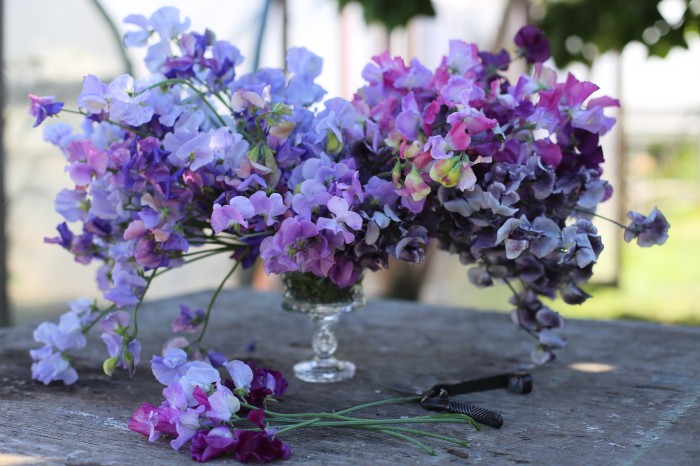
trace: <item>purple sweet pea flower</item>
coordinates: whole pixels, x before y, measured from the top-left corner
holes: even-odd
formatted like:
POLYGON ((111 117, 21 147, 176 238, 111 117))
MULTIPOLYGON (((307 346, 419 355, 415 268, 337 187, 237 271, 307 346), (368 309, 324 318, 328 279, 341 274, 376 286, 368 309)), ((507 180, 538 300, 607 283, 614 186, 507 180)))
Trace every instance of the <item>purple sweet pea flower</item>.
POLYGON ((289 445, 275 438, 274 431, 261 430, 263 431, 237 430, 234 433, 234 447, 232 450, 236 459, 241 462, 246 462, 254 460, 261 462, 269 462, 279 458, 284 459, 288 458, 291 454, 291 449, 289 445))
POLYGON ((47 117, 57 115, 63 107, 64 103, 60 102, 55 102, 55 96, 45 96, 41 97, 33 94, 29 94, 30 104, 29 114, 36 118, 33 127, 36 127, 42 123, 47 117))
POLYGON ((655 207, 647 217, 635 211, 629 211, 627 215, 631 221, 630 225, 626 227, 624 235, 625 242, 629 242, 637 237, 637 244, 642 247, 649 247, 656 244, 660 245, 664 244, 668 238, 668 232, 670 225, 662 213, 655 207))
POLYGON ((528 25, 521 28, 517 33, 514 39, 515 44, 520 50, 527 62, 531 64, 544 62, 551 57, 550 47, 546 37, 540 29, 532 25, 528 25))
POLYGON ((205 318, 205 314, 204 310, 197 310, 193 312, 188 306, 180 304, 180 315, 172 322, 171 327, 173 332, 194 333, 201 329, 205 318))
POLYGON ((235 447, 236 443, 233 432, 227 427, 221 426, 208 430, 204 429, 198 430, 192 439, 190 447, 190 454, 192 459, 200 462, 204 462, 222 455, 235 447))

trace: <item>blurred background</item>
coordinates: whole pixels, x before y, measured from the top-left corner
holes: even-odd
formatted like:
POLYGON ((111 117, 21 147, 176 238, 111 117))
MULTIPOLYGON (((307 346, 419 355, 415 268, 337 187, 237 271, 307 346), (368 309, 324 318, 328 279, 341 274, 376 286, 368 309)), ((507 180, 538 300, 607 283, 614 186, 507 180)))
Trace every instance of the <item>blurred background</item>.
MULTIPOLYGON (((203 31, 206 27, 237 46, 247 58, 238 74, 264 66, 281 67, 286 47, 304 46, 324 58, 324 70, 319 82, 331 96, 350 97, 362 84, 361 71, 373 56, 386 49, 408 60, 416 56, 426 67, 435 68, 453 38, 474 42, 483 50, 513 49, 512 36, 525 23, 539 24, 550 39, 554 57, 548 64, 563 74, 570 71, 580 79, 591 80, 601 87, 600 94, 620 98, 622 105, 615 130, 605 137, 606 173, 617 192, 600 213, 625 223, 624 213, 631 208, 647 214, 654 205, 664 212, 672 225, 667 245, 645 249, 623 243, 621 229, 598 221, 606 247, 588 290, 595 296, 579 307, 555 302, 552 306, 566 317, 623 318, 700 325, 700 313, 700 202, 700 0, 589 0, 585 1, 523 0, 253 0, 169 0, 3 0, 2 5, 2 37, 0 45, 3 67, 2 181, 4 238, 0 238, 0 282, 6 281, 0 325, 15 324, 55 316, 66 310, 65 302, 83 296, 98 298, 93 267, 79 265, 59 247, 42 243, 62 220, 53 210, 54 194, 69 184, 61 154, 42 139, 42 129, 33 129, 26 94, 53 95, 73 109, 85 74, 95 74, 107 83, 124 72, 144 76, 141 50, 122 50, 121 37, 126 30, 121 20, 129 14, 149 15, 161 6, 174 6, 192 20, 192 30, 203 31)), ((509 310, 507 288, 474 289, 468 282, 465 270, 453 256, 431 249, 428 262, 416 268, 396 267, 367 277, 365 288, 371 297, 389 296, 443 305, 491 310, 509 310)), ((160 277, 149 291, 148 299, 213 288, 229 267, 226 257, 214 257, 160 277)), ((275 289, 280 284, 258 272, 235 276, 233 285, 250 283, 259 289, 275 289)), ((77 126, 81 120, 62 114, 61 119, 77 126)))

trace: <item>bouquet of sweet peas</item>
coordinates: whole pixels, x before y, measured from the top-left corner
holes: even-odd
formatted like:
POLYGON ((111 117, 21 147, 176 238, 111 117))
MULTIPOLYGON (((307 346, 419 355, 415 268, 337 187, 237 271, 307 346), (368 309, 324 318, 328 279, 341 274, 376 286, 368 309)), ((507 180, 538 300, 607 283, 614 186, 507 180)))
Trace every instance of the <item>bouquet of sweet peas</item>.
MULTIPOLYGON (((560 295, 568 303, 579 303, 589 297, 580 286, 588 280, 603 245, 591 220, 599 203, 611 197, 612 187, 601 177, 604 158, 598 140, 615 122, 603 110, 619 103, 608 97, 589 98, 598 87, 570 76, 558 84, 555 72, 542 64, 550 56, 546 39, 536 28, 524 27, 515 38, 519 53, 533 68, 512 84, 503 76, 512 58, 506 51, 494 54, 479 51, 477 46, 454 40, 436 71, 382 53, 362 72, 367 81, 351 102, 335 97, 320 103, 325 91, 314 82, 321 72, 322 60, 302 47, 288 50, 286 70, 264 69, 238 77, 235 69, 243 60, 238 50, 209 31, 195 34, 174 8, 161 8, 149 18, 134 14, 125 20, 137 28, 124 37, 127 46, 147 46, 146 63, 151 74, 141 81, 125 74, 108 83, 88 74, 74 111, 52 98, 29 95, 36 124, 63 111, 85 115, 81 134, 61 123, 46 127, 45 138, 62 149, 74 187, 57 193, 56 210, 67 220, 58 226, 58 236, 46 241, 63 246, 81 263, 101 262, 96 281, 109 305, 103 308, 85 297, 73 302, 58 324, 42 323, 34 336, 44 347, 32 351, 32 377, 48 384, 55 379, 74 384, 78 375, 70 365, 70 352, 86 345, 84 334, 98 324, 109 354, 103 366, 108 375, 119 366, 133 371, 141 356, 135 319, 150 282, 171 268, 224 252, 234 260, 230 271, 221 281, 206 311, 183 308, 172 329, 182 332, 201 332, 193 341, 175 340, 166 345, 171 352, 181 346, 186 357, 220 366, 227 358, 201 345, 215 297, 239 265, 247 267, 260 258, 267 273, 303 272, 342 289, 356 284, 365 271, 388 266, 389 257, 414 263, 422 261, 430 238, 471 266, 467 277, 480 287, 502 280, 513 289, 513 320, 537 338, 533 360, 546 363, 565 342, 552 331, 564 324, 561 317, 538 299, 560 295), (80 224, 77 231, 65 222, 80 224)), ((631 225, 623 225, 627 242, 635 238, 642 247, 665 242, 669 225, 655 208, 649 216, 630 212, 631 225)))

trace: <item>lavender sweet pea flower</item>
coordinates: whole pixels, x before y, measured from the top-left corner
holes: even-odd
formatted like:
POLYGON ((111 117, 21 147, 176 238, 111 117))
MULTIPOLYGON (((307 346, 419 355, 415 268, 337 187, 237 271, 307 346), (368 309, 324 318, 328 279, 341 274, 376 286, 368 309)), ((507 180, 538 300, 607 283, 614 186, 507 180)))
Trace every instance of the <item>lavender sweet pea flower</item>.
POLYGON ((154 376, 162 385, 169 385, 177 383, 187 369, 186 365, 188 361, 187 353, 181 349, 170 346, 165 350, 164 357, 154 355, 151 360, 151 368, 154 376))
POLYGON ((187 363, 184 374, 178 381, 187 399, 188 406, 196 406, 196 401, 193 395, 194 390, 197 386, 207 392, 213 388, 220 380, 220 376, 218 370, 214 368, 208 363, 197 361, 187 363))
POLYGON ((323 63, 323 59, 310 52, 305 48, 293 47, 288 50, 287 55, 287 67, 292 76, 288 83, 286 95, 289 103, 308 106, 321 100, 326 91, 321 87, 313 82, 316 77, 320 75, 323 63))
POLYGON ((233 360, 224 364, 231 377, 236 388, 244 391, 247 393, 250 389, 253 379, 253 372, 250 366, 239 360, 233 360))
POLYGON ((171 448, 177 450, 193 438, 200 426, 200 417, 205 408, 204 406, 199 406, 195 408, 187 408, 185 412, 180 413, 177 417, 176 424, 177 437, 170 442, 171 448))
POLYGON ((63 189, 56 196, 54 203, 55 210, 65 218, 68 222, 75 222, 81 220, 85 222, 88 218, 87 208, 85 204, 87 194, 85 190, 79 189, 75 190, 63 189))
POLYGON ((99 114, 108 107, 108 103, 110 96, 108 86, 95 76, 90 74, 89 74, 83 78, 82 90, 77 100, 78 105, 93 114, 99 114))
POLYGON ((255 216, 262 216, 265 226, 273 226, 277 221, 277 217, 286 213, 288 209, 283 200, 282 196, 278 193, 273 193, 268 197, 264 191, 258 191, 249 197, 255 212, 255 216))
POLYGON ((109 84, 108 89, 110 100, 109 108, 110 114, 110 118, 115 121, 122 121, 128 124, 136 127, 149 122, 154 114, 153 108, 149 105, 150 91, 146 91, 139 94, 135 93, 134 81, 133 77, 126 75, 121 75, 109 84))
POLYGON ((320 217, 317 222, 317 230, 320 232, 324 230, 329 230, 336 234, 341 233, 346 244, 350 243, 355 240, 355 235, 348 230, 347 227, 359 231, 362 227, 362 218, 358 213, 351 211, 348 203, 345 199, 338 197, 332 197, 327 204, 329 211, 334 214, 334 218, 320 217))
POLYGON ((210 221, 213 229, 217 234, 222 232, 230 227, 238 224, 245 228, 249 227, 246 220, 252 218, 256 213, 255 208, 250 199, 243 196, 236 196, 230 200, 228 205, 214 204, 210 221))
POLYGON ((33 127, 36 127, 42 123, 47 117, 57 115, 63 107, 64 103, 60 102, 55 102, 55 96, 45 96, 41 97, 33 94, 29 94, 30 104, 29 114, 36 118, 33 127))
POLYGON ((230 389, 222 385, 219 385, 214 393, 208 396, 208 401, 210 405, 210 409, 206 411, 206 416, 215 423, 227 422, 231 419, 232 415, 240 410, 240 402, 230 389))
POLYGON ((32 378, 47 385, 52 381, 57 380, 63 381, 66 385, 70 385, 76 382, 78 378, 77 372, 70 365, 69 361, 59 352, 52 352, 50 347, 46 347, 41 351, 35 351, 31 353, 34 362, 31 367, 32 374, 32 378))
POLYGON ((662 213, 655 207, 647 217, 635 211, 629 211, 627 215, 631 221, 630 225, 626 227, 624 235, 625 242, 629 242, 637 237, 637 244, 642 247, 649 247, 656 244, 661 245, 665 243, 668 238, 668 232, 670 225, 662 213))

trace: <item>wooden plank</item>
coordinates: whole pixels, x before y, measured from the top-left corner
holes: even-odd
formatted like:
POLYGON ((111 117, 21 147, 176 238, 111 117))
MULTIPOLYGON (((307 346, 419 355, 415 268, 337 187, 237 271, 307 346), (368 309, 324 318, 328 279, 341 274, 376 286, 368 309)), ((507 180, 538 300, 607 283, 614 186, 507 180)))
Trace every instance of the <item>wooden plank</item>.
MULTIPOLYGON (((700 328, 663 326, 644 323, 573 321, 563 331, 571 343, 556 362, 534 370, 534 392, 524 397, 500 391, 473 394, 460 399, 501 412, 506 422, 500 430, 484 427, 481 431, 455 426, 430 426, 430 430, 471 440, 472 448, 464 449, 440 442, 427 442, 439 452, 434 458, 409 445, 371 433, 311 429, 291 432, 283 438, 291 444, 294 452, 288 464, 514 464, 698 464, 700 460, 700 373, 697 369, 700 328)), ((532 340, 509 323, 508 316, 393 301, 373 301, 363 310, 343 316, 339 327, 339 355, 357 362, 358 375, 350 382, 328 385, 308 384, 291 379, 291 365, 309 354, 311 327, 305 316, 286 313, 279 308, 279 296, 240 289, 223 293, 215 311, 208 342, 232 358, 251 359, 281 370, 290 377, 290 388, 277 410, 291 412, 341 409, 350 405, 397 395, 386 388, 398 383, 424 389, 438 382, 451 382, 508 371, 527 360, 532 340), (245 350, 254 341, 256 350, 245 350)), ((102 345, 94 335, 91 346, 75 363, 82 377, 75 386, 46 386, 30 381, 28 349, 34 346, 29 326, 0 330, 0 463, 17 464, 191 464, 187 451, 173 452, 164 440, 153 445, 125 428, 131 413, 144 401, 159 403, 161 387, 148 372, 148 365, 142 362, 133 380, 120 373, 110 381, 101 373, 102 345)), ((168 338, 166 323, 177 315, 180 301, 199 308, 205 306, 210 294, 202 293, 147 304, 141 312, 145 360, 168 338)), ((417 404, 368 409, 368 417, 424 414, 417 404)), ((230 459, 215 464, 234 464, 230 459)))

